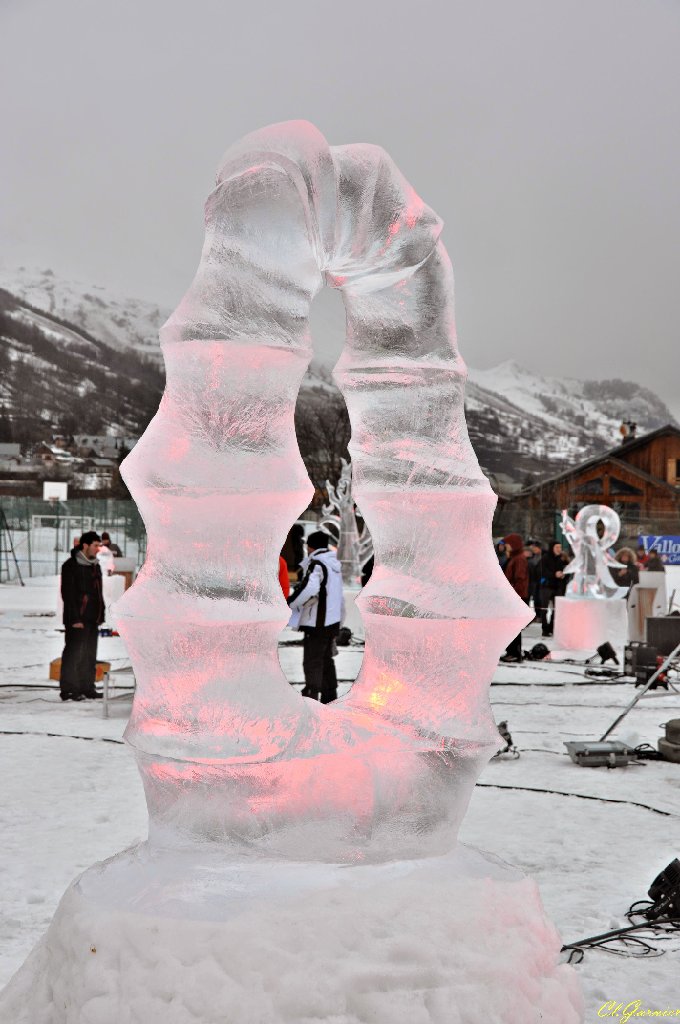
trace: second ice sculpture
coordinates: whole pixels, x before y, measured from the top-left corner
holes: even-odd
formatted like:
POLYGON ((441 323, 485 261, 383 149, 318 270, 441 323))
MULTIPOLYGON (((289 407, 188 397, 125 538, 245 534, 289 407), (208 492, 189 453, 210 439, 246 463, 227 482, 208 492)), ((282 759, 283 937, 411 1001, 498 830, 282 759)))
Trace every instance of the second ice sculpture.
POLYGON ((205 210, 206 237, 196 279, 160 333, 168 382, 158 413, 123 465, 123 475, 142 512, 150 538, 145 566, 119 608, 119 626, 135 668, 137 691, 126 737, 136 752, 150 811, 150 840, 214 839, 238 851, 342 860, 418 856, 450 848, 479 772, 498 743, 487 688, 500 651, 529 619, 527 608, 507 585, 494 555, 489 529, 496 500, 470 446, 463 411, 464 364, 456 348, 451 262, 439 237, 441 225, 381 148, 364 144, 333 147, 306 122, 289 122, 251 134, 227 152, 205 210), (375 543, 376 569, 360 600, 367 642, 362 670, 348 698, 328 707, 301 698, 284 678, 277 657, 277 636, 288 616, 274 570, 286 533, 313 493, 296 445, 293 412, 299 385, 312 354, 308 317, 312 298, 325 284, 341 289, 347 313, 347 341, 334 374, 349 407, 355 496, 375 543))
POLYGON ((615 598, 626 592, 615 583, 609 569, 624 567, 608 552, 620 535, 620 518, 614 509, 604 505, 588 505, 579 510, 574 520, 565 509, 562 513, 562 529, 574 553, 572 561, 565 567, 564 572, 573 576, 567 588, 567 596, 573 598, 615 598), (601 536, 597 528, 602 523, 601 536))
POLYGON ((374 554, 372 539, 366 524, 360 535, 356 517, 356 508, 352 488, 352 465, 342 458, 342 466, 340 478, 334 487, 329 480, 325 483, 329 501, 322 508, 323 516, 319 524, 320 528, 326 531, 337 540, 337 554, 342 567, 343 583, 355 586, 360 585, 363 568, 374 554))

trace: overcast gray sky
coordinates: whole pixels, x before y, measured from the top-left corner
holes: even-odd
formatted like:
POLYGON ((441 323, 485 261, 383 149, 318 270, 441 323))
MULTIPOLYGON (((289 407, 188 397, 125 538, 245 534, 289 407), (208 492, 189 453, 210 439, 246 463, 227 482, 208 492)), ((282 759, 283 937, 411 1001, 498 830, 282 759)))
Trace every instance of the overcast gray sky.
POLYGON ((511 357, 543 373, 626 377, 654 387, 679 415, 680 119, 680 2, 674 0, 347 0, 342 4, 278 0, 237 4, 222 0, 0 0, 2 148, 1 258, 4 265, 26 262, 173 307, 194 275, 202 239, 202 206, 223 150, 238 137, 267 123, 299 117, 314 121, 333 145, 363 140, 383 144, 422 197, 445 219, 444 238, 455 266, 460 347, 469 364, 484 368, 511 357))

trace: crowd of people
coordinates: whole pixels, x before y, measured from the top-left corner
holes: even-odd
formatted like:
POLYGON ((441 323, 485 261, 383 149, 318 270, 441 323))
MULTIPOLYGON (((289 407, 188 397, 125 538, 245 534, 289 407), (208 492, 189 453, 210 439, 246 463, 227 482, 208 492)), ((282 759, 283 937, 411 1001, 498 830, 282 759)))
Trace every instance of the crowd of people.
MULTIPOLYGON (((303 528, 297 523, 289 536, 279 559, 279 582, 291 609, 291 626, 303 632, 304 695, 327 704, 337 698, 337 681, 333 660, 335 644, 343 617, 343 590, 341 569, 335 550, 335 540, 322 531, 311 532, 305 544, 303 528), (298 576, 297 587, 290 593, 290 579, 298 576), (289 572, 291 562, 296 571, 289 572)), ((61 570, 61 590, 64 610, 65 644, 61 661, 60 684, 61 699, 77 701, 100 696, 95 687, 97 642, 101 625, 105 617, 102 573, 114 572, 114 558, 123 554, 107 532, 86 531, 79 539, 61 570)), ((495 544, 499 564, 518 595, 534 609, 535 621, 540 621, 543 637, 553 636, 556 598, 565 595, 568 579, 565 569, 571 558, 557 539, 546 546, 536 538, 525 542, 518 533, 510 533, 495 544)), ((615 554, 621 566, 611 570, 615 583, 629 589, 638 582, 640 567, 652 571, 665 571, 657 551, 622 547, 615 554)), ((501 662, 519 662, 523 660, 521 633, 509 643, 501 662)))
MULTIPOLYGON (((543 637, 552 636, 554 631, 555 599, 565 594, 569 578, 564 569, 571 560, 571 555, 564 550, 560 541, 554 539, 546 547, 540 540, 530 539, 525 543, 520 534, 512 533, 496 543, 495 548, 499 563, 509 581, 519 596, 534 609, 535 621, 540 621, 543 637)), ((635 551, 625 545, 613 554, 621 566, 610 570, 614 581, 618 586, 630 590, 639 580, 639 569, 650 571, 666 571, 657 550, 647 551, 642 545, 635 551)), ((508 646, 505 653, 500 659, 504 662, 518 662, 523 660, 521 632, 508 646)))

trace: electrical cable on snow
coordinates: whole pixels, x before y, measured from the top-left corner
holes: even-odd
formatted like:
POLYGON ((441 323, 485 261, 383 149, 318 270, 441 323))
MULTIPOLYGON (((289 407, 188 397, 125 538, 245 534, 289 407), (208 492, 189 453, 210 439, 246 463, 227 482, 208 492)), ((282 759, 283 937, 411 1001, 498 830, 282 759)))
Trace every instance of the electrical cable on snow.
POLYGON ((65 734, 27 730, 0 730, 0 735, 27 735, 54 738, 69 738, 88 741, 98 741, 116 744, 117 745, 126 745, 125 741, 106 737, 97 737, 69 734, 65 734))
MULTIPOLYGON (((652 945, 651 939, 634 936, 630 933, 647 931, 651 932, 655 941, 668 942, 680 931, 680 920, 671 918, 660 918, 652 922, 639 923, 562 945, 561 952, 568 952, 567 962, 578 964, 583 961, 586 949, 601 949, 606 952, 617 956, 638 958, 645 956, 658 957, 667 952, 652 945), (618 941, 630 949, 611 948, 610 944, 618 941)), ((632 909, 638 904, 634 904, 625 916, 630 920, 642 911, 632 909)))
POLYGON ((612 798, 608 798, 592 795, 536 787, 496 784, 479 782, 475 785, 480 788, 491 788, 532 792, 563 796, 614 804, 622 804, 639 807, 664 816, 679 817, 675 813, 659 809, 641 802, 612 798))

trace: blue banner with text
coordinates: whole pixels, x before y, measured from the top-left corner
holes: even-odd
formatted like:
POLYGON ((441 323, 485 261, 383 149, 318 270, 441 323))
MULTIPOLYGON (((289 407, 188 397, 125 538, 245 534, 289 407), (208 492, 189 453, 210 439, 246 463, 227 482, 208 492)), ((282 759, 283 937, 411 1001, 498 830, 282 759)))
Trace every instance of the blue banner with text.
POLYGON ((664 563, 671 565, 680 565, 680 536, 662 535, 640 535, 638 541, 639 545, 643 547, 647 553, 656 550, 664 563))

